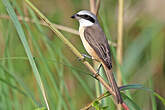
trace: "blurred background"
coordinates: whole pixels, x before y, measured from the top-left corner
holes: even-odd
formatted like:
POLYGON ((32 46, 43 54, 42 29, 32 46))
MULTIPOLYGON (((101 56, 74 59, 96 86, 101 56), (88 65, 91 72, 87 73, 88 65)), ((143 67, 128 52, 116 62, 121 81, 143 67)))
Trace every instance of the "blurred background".
MULTIPOLYGON (((88 70, 66 46, 49 28, 38 23, 39 19, 32 10, 28 8, 24 0, 11 0, 12 7, 14 8, 16 14, 20 17, 26 17, 28 21, 20 20, 34 59, 42 79, 48 98, 48 100, 51 110, 76 110, 81 108, 96 98, 96 80, 89 75, 90 73, 88 70), (31 22, 35 19, 37 23, 31 22)), ((146 88, 151 88, 156 92, 163 97, 165 97, 165 20, 165 13, 164 15, 165 7, 165 1, 161 0, 126 0, 124 3, 124 23, 123 46, 123 64, 121 65, 122 73, 122 78, 123 84, 143 84, 146 88)), ((29 62, 23 46, 19 38, 16 30, 1 0, 0 3, 0 110, 31 110, 36 108, 45 106, 43 98, 29 62)), ((89 0, 31 0, 31 1, 51 22, 72 28, 78 30, 78 23, 70 18, 71 15, 83 9, 90 10, 89 0)), ((115 44, 117 41, 117 27, 118 5, 118 0, 101 0, 101 4, 98 17, 101 25, 109 40, 115 44)), ((165 110, 165 108, 161 101, 148 92, 141 90, 129 90, 128 96, 143 110, 165 110)), ((63 31, 61 31, 68 40, 72 42, 81 53, 86 53, 78 35, 63 31)), ((116 46, 112 44, 113 56, 113 71, 116 72, 116 46)), ((106 105, 112 104, 107 110, 115 110, 112 101, 108 98, 102 102, 106 105)), ((91 60, 88 61, 92 64, 91 60)))

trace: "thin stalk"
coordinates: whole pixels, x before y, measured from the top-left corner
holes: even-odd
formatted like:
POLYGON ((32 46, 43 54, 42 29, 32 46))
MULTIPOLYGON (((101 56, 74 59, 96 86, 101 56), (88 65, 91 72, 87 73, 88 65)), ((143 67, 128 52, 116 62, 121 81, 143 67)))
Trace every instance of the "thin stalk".
POLYGON ((96 0, 98 1, 94 0, 90 0, 90 11, 96 15, 97 15, 100 7, 101 0, 96 0))
MULTIPOLYGON (((67 32, 71 33, 75 35, 78 35, 79 37, 79 32, 76 30, 72 28, 65 26, 53 23, 53 24, 57 29, 67 32)), ((17 17, 19 21, 23 21, 31 23, 36 23, 34 24, 38 23, 38 22, 35 21, 34 19, 30 19, 29 17, 17 16, 17 17)), ((7 15, 0 15, 0 19, 6 19, 10 20, 10 17, 7 15)), ((110 41, 107 42, 112 46, 116 47, 118 45, 114 42, 110 41)), ((48 26, 45 22, 41 21, 39 21, 39 22, 39 24, 44 26, 48 26)))
MULTIPOLYGON (((96 97, 100 96, 101 93, 100 88, 101 90, 100 84, 96 79, 95 81, 95 85, 96 97)), ((100 63, 96 62, 98 61, 93 61, 94 69, 95 67, 96 71, 100 63)), ((100 75, 100 72, 99 73, 100 75)))
MULTIPOLYGON (((54 24, 54 26, 58 29, 71 33, 77 35, 79 35, 78 31, 69 27, 57 24, 54 24)), ((23 20, 27 22, 34 23, 36 23, 36 21, 32 19, 28 18, 30 17, 17 16, 17 17, 19 21, 23 21, 23 20)), ((7 15, 0 15, 0 18, 5 19, 9 19, 11 18, 7 15)), ((41 21, 38 23, 44 26, 46 26, 48 25, 44 22, 41 21)))
POLYGON ((99 7, 100 9, 101 0, 97 0, 96 7, 95 11, 96 9, 95 14, 98 15, 99 7))
POLYGON ((96 12, 96 0, 90 0, 90 11, 95 14, 96 12))
MULTIPOLYGON (((118 6, 119 4, 118 9, 118 33, 117 48, 117 60, 120 66, 122 64, 122 60, 123 50, 123 7, 124 3, 123 5, 123 0, 119 0, 119 2, 118 6)), ((118 85, 122 85, 122 77, 120 67, 117 67, 117 73, 118 85)))
MULTIPOLYGON (((152 106, 152 110, 157 110, 156 98, 155 97, 152 93, 151 95, 151 100, 152 106)), ((153 78, 151 77, 150 81, 149 79, 149 83, 150 89, 151 87, 154 91, 153 86, 153 78)))
MULTIPOLYGON (((123 48, 123 7, 124 3, 123 5, 123 0, 119 0, 118 9, 118 33, 117 48, 117 57, 116 55, 117 59, 117 60, 120 66, 122 63, 122 56, 123 52, 122 54, 123 48)), ((117 72, 116 70, 117 74, 117 79, 118 85, 122 85, 122 77, 120 67, 117 66, 117 72)), ((118 105, 117 108, 119 110, 121 110, 121 106, 118 105)))

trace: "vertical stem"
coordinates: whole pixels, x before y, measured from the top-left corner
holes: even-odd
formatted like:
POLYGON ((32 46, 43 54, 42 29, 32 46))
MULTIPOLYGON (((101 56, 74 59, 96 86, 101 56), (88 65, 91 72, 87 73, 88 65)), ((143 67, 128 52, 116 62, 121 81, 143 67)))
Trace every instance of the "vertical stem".
MULTIPOLYGON (((152 106, 152 110, 157 110, 156 98, 155 97, 152 93, 151 95, 151 100, 152 106)), ((153 78, 151 77, 150 81, 149 79, 149 83, 150 89, 151 87, 154 91, 153 86, 153 78)))
POLYGON ((95 13, 96 7, 96 0, 90 0, 90 11, 93 13, 95 13))
POLYGON ((23 6, 23 13, 26 15, 24 16, 28 16, 28 10, 26 6, 26 2, 24 1, 22 2, 23 6))
MULTIPOLYGON (((117 48, 117 60, 120 66, 122 63, 122 56, 123 52, 122 54, 123 48, 122 49, 123 41, 123 7, 124 3, 123 5, 123 0, 119 0, 118 3, 119 1, 118 6, 118 33, 117 48)), ((117 79, 118 85, 122 85, 122 77, 120 68, 118 65, 117 70, 117 77, 118 81, 117 79)), ((119 110, 121 110, 121 106, 118 105, 117 108, 119 110)))
POLYGON ((96 15, 98 15, 99 7, 100 9, 101 0, 97 0, 95 12, 96 15))
MULTIPOLYGON (((99 92, 101 92, 100 89, 100 85, 99 81, 95 80, 95 84, 96 96, 99 97, 101 93, 99 92)), ((97 61, 93 61, 94 67, 96 70, 98 68, 99 64, 97 61)))
MULTIPOLYGON (((119 3, 118 6, 119 4, 118 9, 118 34, 117 49, 117 60, 120 66, 122 63, 122 56, 123 52, 122 54, 123 48, 122 49, 123 42, 122 44, 123 38, 123 0, 119 0, 119 3)), ((121 74, 120 67, 117 67, 117 71, 118 85, 121 85, 122 83, 122 79, 121 74)))
POLYGON ((90 11, 96 15, 97 17, 98 11, 100 7, 101 0, 97 0, 97 3, 96 0, 90 0, 90 11))

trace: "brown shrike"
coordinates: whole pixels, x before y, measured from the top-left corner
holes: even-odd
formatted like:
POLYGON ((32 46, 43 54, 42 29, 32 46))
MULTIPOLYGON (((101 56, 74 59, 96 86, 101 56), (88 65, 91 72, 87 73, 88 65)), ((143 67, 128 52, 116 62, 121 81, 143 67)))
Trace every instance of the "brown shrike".
POLYGON ((116 102, 121 104, 123 101, 121 97, 120 92, 119 90, 112 71, 112 66, 111 53, 107 38, 106 37, 98 21, 96 16, 92 13, 91 12, 86 10, 83 10, 79 12, 73 15, 74 16, 70 17, 78 20, 80 25, 79 26, 79 33, 83 44, 86 50, 93 59, 95 59, 100 62, 103 66, 107 77, 111 87, 113 88, 111 89, 115 92, 115 96, 117 100, 118 101, 116 102))

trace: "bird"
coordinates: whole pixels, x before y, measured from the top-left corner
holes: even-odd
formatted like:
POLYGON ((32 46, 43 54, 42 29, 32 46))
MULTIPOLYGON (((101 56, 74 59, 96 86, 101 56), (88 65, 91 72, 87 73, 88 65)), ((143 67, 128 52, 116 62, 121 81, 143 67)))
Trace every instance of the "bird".
POLYGON ((110 47, 108 43, 108 41, 104 32, 100 25, 96 16, 91 12, 87 10, 82 10, 71 16, 71 18, 75 19, 79 21, 79 31, 80 37, 84 47, 87 52, 92 58, 93 59, 95 59, 100 62, 104 69, 108 80, 111 87, 115 94, 115 98, 118 104, 122 104, 123 102, 120 92, 114 77, 112 70, 112 60, 110 47))

